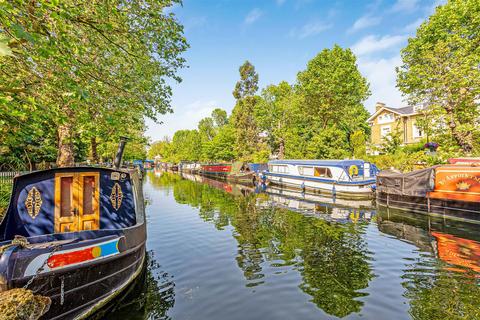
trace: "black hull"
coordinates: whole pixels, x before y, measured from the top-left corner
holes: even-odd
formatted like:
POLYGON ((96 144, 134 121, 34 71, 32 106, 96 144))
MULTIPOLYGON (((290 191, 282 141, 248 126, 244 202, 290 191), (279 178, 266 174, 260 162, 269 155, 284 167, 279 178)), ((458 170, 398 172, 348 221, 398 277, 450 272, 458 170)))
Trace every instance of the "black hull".
MULTIPOLYGON (((145 246, 143 245, 120 257, 81 268, 76 268, 72 270, 61 273, 57 272, 37 278, 29 288, 37 294, 50 297, 52 301, 49 311, 41 319, 76 319, 90 316, 116 296, 122 292, 138 275, 142 268, 145 257, 145 246), (64 280, 64 297, 63 306, 61 303, 61 285, 62 277, 64 280)), ((23 287, 29 280, 25 278, 15 282, 15 287, 23 287)))
POLYGON ((388 207, 422 214, 427 214, 440 217, 463 221, 467 221, 476 223, 480 223, 480 204, 475 202, 470 202, 441 199, 433 199, 426 197, 407 196, 377 192, 376 197, 376 203, 384 207, 388 207))

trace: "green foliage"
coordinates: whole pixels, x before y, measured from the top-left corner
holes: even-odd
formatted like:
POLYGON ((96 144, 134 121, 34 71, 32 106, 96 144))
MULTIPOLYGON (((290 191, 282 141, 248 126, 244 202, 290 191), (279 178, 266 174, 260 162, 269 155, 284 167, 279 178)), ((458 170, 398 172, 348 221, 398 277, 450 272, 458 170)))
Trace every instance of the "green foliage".
MULTIPOLYGON (((164 13, 164 9, 177 2, 168 0, 160 1, 147 0, 137 1, 88 1, 80 4, 76 1, 14 1, 0 1, 0 60, 0 137, 0 164, 19 157, 25 162, 52 161, 57 157, 58 164, 69 165, 75 160, 84 160, 89 147, 92 159, 97 160, 99 153, 106 152, 112 157, 110 143, 117 141, 120 134, 129 135, 143 149, 147 141, 142 137, 145 129, 144 117, 156 119, 158 115, 171 111, 170 105, 171 87, 166 83, 168 78, 179 81, 176 71, 184 65, 184 60, 180 55, 187 47, 182 28, 173 15, 164 13)), ((136 150, 131 156, 140 156, 136 150)))
POLYGON ((260 98, 254 95, 258 89, 258 76, 253 65, 247 61, 239 68, 240 75, 240 79, 236 84, 233 94, 237 101, 231 116, 231 121, 236 131, 235 151, 240 161, 252 161, 252 155, 258 151, 260 141, 259 140, 259 133, 254 114, 255 107, 259 102, 260 98))
POLYGON ((306 69, 298 74, 296 85, 292 85, 284 81, 276 85, 270 85, 263 89, 260 96, 256 95, 258 88, 258 76, 253 65, 247 61, 240 68, 240 77, 233 94, 237 100, 227 125, 226 112, 220 109, 215 110, 210 117, 201 120, 198 127, 202 138, 202 159, 211 161, 222 160, 229 161, 235 159, 243 161, 266 162, 270 157, 287 158, 318 158, 322 159, 350 157, 355 151, 359 155, 365 154, 365 145, 360 146, 362 140, 365 141, 369 133, 369 128, 366 121, 369 115, 362 104, 369 95, 368 84, 358 70, 355 57, 350 50, 335 46, 331 49, 325 49, 309 62, 306 69), (350 141, 352 137, 358 140, 350 141))
POLYGON ((353 149, 353 154, 354 158, 359 159, 363 159, 366 155, 366 142, 367 138, 364 132, 360 130, 357 130, 350 135, 351 148, 353 149))
POLYGON ((402 50, 403 65, 398 69, 398 86, 408 97, 411 104, 425 106, 426 117, 420 124, 431 138, 440 139, 446 136, 451 138, 443 141, 463 150, 463 152, 471 153, 478 144, 479 131, 478 120, 480 113, 478 100, 480 96, 480 70, 479 66, 480 56, 480 18, 480 4, 478 0, 449 0, 445 5, 437 7, 435 13, 425 22, 420 26, 415 37, 410 39, 406 48, 402 50))

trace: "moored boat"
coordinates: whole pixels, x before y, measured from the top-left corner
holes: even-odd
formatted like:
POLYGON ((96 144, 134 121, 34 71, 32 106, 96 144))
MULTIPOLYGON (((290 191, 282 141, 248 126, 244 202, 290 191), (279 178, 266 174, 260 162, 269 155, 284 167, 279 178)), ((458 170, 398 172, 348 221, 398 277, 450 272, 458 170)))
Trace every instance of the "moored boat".
POLYGON ((146 234, 142 184, 137 170, 120 169, 120 164, 124 146, 124 141, 120 145, 115 162, 115 168, 83 167, 60 168, 34 172, 15 177, 9 208, 0 226, 0 291, 23 287, 51 299, 50 309, 42 318, 49 319, 75 319, 90 316, 112 299, 130 284, 140 272, 144 263, 146 234))
MULTIPOLYGON (((470 220, 474 222, 480 222, 480 164, 471 161, 471 165, 458 164, 440 165, 403 174, 398 172, 387 170, 377 175, 377 190, 376 198, 379 205, 413 212, 424 213, 463 220, 470 220)), ((459 163, 466 163, 464 160, 459 163)))
POLYGON ((307 190, 316 193, 323 193, 338 197, 359 198, 373 198, 373 193, 372 189, 375 185, 376 181, 375 177, 378 171, 377 167, 373 164, 360 160, 277 160, 268 162, 268 171, 264 172, 267 182, 281 186, 294 188, 302 190, 307 190))
POLYGON ((231 172, 232 168, 232 164, 224 164, 221 163, 217 164, 202 164, 200 170, 199 169, 199 174, 206 176, 210 176, 220 178, 226 178, 227 175, 231 172))

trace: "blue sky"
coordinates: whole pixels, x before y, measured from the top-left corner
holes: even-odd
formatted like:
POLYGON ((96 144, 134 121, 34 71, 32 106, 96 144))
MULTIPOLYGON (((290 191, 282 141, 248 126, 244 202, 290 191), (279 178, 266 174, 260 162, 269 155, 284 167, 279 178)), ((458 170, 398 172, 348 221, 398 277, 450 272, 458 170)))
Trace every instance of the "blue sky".
POLYGON ((183 83, 173 85, 172 105, 175 113, 159 117, 162 125, 147 121, 147 134, 154 141, 174 134, 175 130, 196 128, 198 121, 209 115, 214 108, 219 107, 230 112, 235 104, 232 92, 238 77, 238 68, 247 59, 255 66, 260 78, 260 88, 285 80, 293 84, 298 72, 305 69, 307 62, 323 49, 338 44, 343 47, 350 47, 357 56, 359 69, 369 82, 372 94, 364 106, 371 112, 376 101, 384 102, 393 107, 404 106, 403 98, 395 86, 395 67, 401 64, 400 49, 406 45, 408 37, 413 36, 417 27, 433 12, 435 7, 443 2, 442 0, 380 0, 376 1, 342 0, 335 1, 319 0, 184 0, 183 4, 169 9, 185 27, 185 35, 191 47, 184 55, 189 67, 179 72, 183 83))

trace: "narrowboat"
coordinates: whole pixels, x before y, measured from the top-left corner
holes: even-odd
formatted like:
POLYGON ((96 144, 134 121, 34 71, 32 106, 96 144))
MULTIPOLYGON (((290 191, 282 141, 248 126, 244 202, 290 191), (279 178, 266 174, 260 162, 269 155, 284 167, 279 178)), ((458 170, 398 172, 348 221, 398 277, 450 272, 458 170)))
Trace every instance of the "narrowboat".
POLYGON ((232 168, 232 164, 223 164, 219 163, 221 164, 202 164, 200 169, 199 174, 206 176, 208 176, 220 178, 226 178, 227 175, 231 172, 232 168))
POLYGON ((258 170, 254 170, 258 165, 254 164, 250 164, 242 162, 233 162, 231 171, 226 176, 227 180, 237 183, 248 184, 255 184, 258 179, 258 170))
POLYGON ((142 270, 145 257, 146 232, 142 183, 136 170, 120 169, 121 158, 126 140, 122 140, 115 161, 115 168, 89 167, 59 168, 34 172, 18 176, 14 180, 12 196, 5 216, 0 225, 0 290, 4 291, 16 288, 25 288, 35 293, 49 298, 51 302, 49 309, 43 316, 44 319, 76 319, 88 317, 104 306, 130 284, 142 270))
POLYGON ((182 172, 196 174, 201 169, 201 165, 199 163, 193 162, 180 162, 178 166, 178 170, 182 172))
POLYGON ((284 187, 288 187, 316 193, 323 193, 338 197, 357 198, 372 198, 374 194, 373 191, 376 181, 375 177, 378 172, 377 167, 373 164, 360 160, 277 160, 268 162, 268 171, 263 172, 266 182, 284 187))
POLYGON ((420 213, 424 213, 462 220, 468 220, 474 222, 480 222, 480 165, 474 162, 470 165, 465 165, 466 161, 462 161, 457 164, 440 165, 403 174, 392 170, 381 171, 377 176, 376 200, 379 205, 404 210, 420 213))

